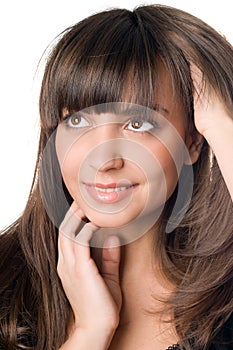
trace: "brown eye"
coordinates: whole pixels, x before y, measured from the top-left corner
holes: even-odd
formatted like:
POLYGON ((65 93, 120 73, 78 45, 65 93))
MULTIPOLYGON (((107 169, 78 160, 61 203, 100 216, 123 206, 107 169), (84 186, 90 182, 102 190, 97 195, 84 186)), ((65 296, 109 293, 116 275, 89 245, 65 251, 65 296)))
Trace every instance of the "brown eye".
POLYGON ((77 128, 77 129, 86 127, 90 126, 90 125, 87 119, 81 115, 76 113, 72 115, 71 115, 66 118, 64 122, 65 122, 66 126, 70 128, 77 128))
POLYGON ((132 128, 136 129, 140 129, 142 127, 143 123, 144 122, 137 120, 135 120, 131 122, 132 128))
POLYGON ((79 125, 81 121, 81 117, 78 115, 74 115, 70 117, 70 122, 75 126, 79 125))
POLYGON ((153 120, 144 120, 144 119, 139 117, 138 119, 136 118, 129 121, 125 127, 128 131, 134 131, 132 132, 142 133, 147 132, 155 128, 157 129, 158 128, 158 124, 153 120))

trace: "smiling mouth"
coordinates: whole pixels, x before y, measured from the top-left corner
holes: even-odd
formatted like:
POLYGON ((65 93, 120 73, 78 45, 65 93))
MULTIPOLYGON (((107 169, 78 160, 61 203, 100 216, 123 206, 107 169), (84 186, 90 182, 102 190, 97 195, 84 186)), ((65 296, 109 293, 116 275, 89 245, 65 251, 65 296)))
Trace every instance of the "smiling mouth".
POLYGON ((96 184, 84 183, 86 189, 88 193, 91 197, 93 199, 96 201, 104 203, 109 203, 107 204, 118 202, 124 199, 130 195, 133 191, 134 189, 138 187, 138 184, 125 184, 121 183, 115 184, 117 183, 107 184, 96 184))
POLYGON ((112 184, 113 185, 106 185, 106 187, 103 187, 103 185, 96 185, 94 186, 95 190, 102 192, 106 192, 107 193, 123 191, 128 189, 134 186, 134 185, 121 186, 117 186, 112 184))

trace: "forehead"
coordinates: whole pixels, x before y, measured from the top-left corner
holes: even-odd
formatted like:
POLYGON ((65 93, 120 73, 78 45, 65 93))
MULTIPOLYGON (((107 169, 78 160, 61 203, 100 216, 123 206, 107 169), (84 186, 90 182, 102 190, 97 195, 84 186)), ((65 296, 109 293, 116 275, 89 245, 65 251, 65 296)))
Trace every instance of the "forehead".
MULTIPOLYGON (((158 60, 158 65, 156 75, 156 83, 153 89, 153 101, 147 104, 138 102, 138 86, 135 86, 134 81, 133 70, 125 80, 122 85, 124 92, 118 101, 109 102, 105 102, 93 105, 87 106, 81 109, 69 109, 68 105, 63 108, 63 115, 67 115, 75 112, 82 111, 82 114, 89 115, 109 115, 105 118, 113 118, 117 117, 119 118, 127 116, 141 116, 152 117, 156 114, 160 114, 171 121, 176 115, 182 116, 184 115, 183 106, 181 99, 174 88, 171 75, 166 67, 161 60, 158 60)), ((143 86, 143 83, 140 88, 147 90, 148 86, 143 86)))

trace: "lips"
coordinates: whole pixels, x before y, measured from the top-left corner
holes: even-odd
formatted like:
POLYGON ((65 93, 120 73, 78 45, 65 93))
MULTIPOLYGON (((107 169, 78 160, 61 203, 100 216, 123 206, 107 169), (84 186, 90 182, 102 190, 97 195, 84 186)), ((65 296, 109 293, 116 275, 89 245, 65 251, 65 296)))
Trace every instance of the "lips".
POLYGON ((84 183, 86 189, 89 195, 96 201, 104 203, 113 203, 118 202, 124 199, 130 195, 131 195, 134 190, 138 187, 138 184, 120 183, 101 184, 101 183, 92 184, 88 183, 84 183))

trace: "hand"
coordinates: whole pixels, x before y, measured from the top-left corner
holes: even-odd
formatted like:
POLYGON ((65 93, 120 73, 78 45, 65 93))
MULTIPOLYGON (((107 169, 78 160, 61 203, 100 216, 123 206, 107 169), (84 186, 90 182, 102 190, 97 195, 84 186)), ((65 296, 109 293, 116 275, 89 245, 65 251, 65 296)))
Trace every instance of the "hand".
POLYGON ((228 114, 224 105, 224 103, 214 90, 214 89, 209 86, 206 86, 203 80, 203 75, 201 71, 195 66, 191 63, 191 74, 195 90, 194 95, 194 122, 196 128, 200 134, 207 138, 213 133, 218 133, 218 128, 222 126, 224 122, 229 123, 230 119, 231 119, 228 114))
POLYGON ((223 177, 231 197, 233 201, 233 165, 232 161, 233 141, 233 112, 228 109, 222 100, 212 88, 203 86, 203 81, 202 74, 196 66, 191 65, 191 72, 195 89, 194 100, 194 119, 195 125, 199 133, 203 135, 209 144, 216 158, 223 177))
POLYGON ((89 240, 98 227, 91 223, 85 224, 78 234, 79 240, 86 245, 81 245, 75 238, 75 233, 80 225, 83 214, 74 202, 66 215, 60 227, 58 246, 59 253, 57 270, 65 292, 73 310, 75 319, 74 329, 83 329, 92 331, 96 330, 97 334, 101 333, 106 334, 115 332, 119 322, 119 313, 121 308, 122 300, 121 290, 119 284, 119 273, 120 253, 119 240, 116 236, 109 237, 105 240, 102 256, 102 267, 100 272, 90 254, 89 240), (73 240, 70 236, 73 235, 73 240))

